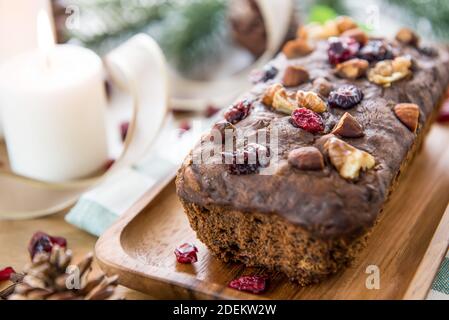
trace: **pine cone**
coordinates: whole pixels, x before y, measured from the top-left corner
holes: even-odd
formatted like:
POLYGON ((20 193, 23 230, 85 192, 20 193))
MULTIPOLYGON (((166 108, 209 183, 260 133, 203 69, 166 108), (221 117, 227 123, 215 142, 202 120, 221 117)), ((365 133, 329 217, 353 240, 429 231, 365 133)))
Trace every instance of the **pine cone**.
POLYGON ((117 276, 109 277, 102 275, 96 278, 88 280, 94 255, 90 254, 77 265, 70 266, 72 258, 72 252, 64 248, 58 246, 54 246, 50 254, 44 252, 36 254, 31 263, 25 267, 23 278, 0 294, 10 300, 104 300, 109 298, 114 294, 117 283, 117 276))

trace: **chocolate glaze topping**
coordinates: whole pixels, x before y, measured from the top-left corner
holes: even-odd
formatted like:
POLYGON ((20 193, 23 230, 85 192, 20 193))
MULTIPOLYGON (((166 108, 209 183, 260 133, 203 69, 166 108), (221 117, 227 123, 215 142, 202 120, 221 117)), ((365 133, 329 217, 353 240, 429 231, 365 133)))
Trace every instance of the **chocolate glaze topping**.
POLYGON ((353 81, 336 77, 327 57, 327 41, 318 43, 316 50, 308 56, 296 59, 287 60, 281 53, 272 63, 280 71, 274 80, 256 85, 246 97, 256 100, 248 117, 235 124, 236 130, 251 136, 258 129, 265 128, 269 131, 274 128, 278 129, 280 140, 278 154, 279 168, 274 175, 253 174, 245 175, 231 175, 224 164, 192 164, 190 155, 179 172, 178 185, 178 195, 184 199, 202 206, 217 205, 246 212, 259 212, 278 215, 303 228, 319 239, 332 239, 341 237, 350 239, 359 235, 374 224, 392 186, 395 177, 427 120, 434 112, 449 82, 449 54, 446 48, 439 48, 437 57, 425 55, 415 48, 392 43, 393 47, 402 55, 407 54, 413 58, 413 76, 394 83, 387 89, 367 81, 366 77, 353 81), (326 130, 321 134, 311 134, 290 124, 290 116, 276 112, 260 103, 263 94, 268 85, 281 82, 286 67, 293 64, 305 67, 310 75, 310 82, 287 90, 295 93, 297 89, 312 90, 312 81, 319 77, 325 77, 335 86, 351 83, 359 87, 365 95, 361 103, 348 110, 329 107, 327 112, 321 114, 326 130), (287 158, 290 151, 301 146, 314 146, 322 150, 327 135, 345 112, 349 112, 364 127, 364 136, 359 138, 341 138, 351 145, 369 153, 377 160, 375 168, 361 173, 358 180, 350 181, 343 179, 327 158, 324 171, 301 171, 288 165, 287 158), (416 103, 420 108, 419 128, 415 134, 399 121, 392 110, 396 103, 416 103))

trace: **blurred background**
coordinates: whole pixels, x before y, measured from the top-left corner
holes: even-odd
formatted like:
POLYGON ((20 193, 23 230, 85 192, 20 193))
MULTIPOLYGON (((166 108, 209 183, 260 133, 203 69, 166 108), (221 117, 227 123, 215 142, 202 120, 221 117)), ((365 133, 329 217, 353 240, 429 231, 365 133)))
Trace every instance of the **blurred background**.
MULTIPOLYGON (((226 64, 224 75, 238 71, 264 52, 266 36, 262 17, 254 0, 195 0, 191 1, 173 0, 53 0, 59 42, 72 42, 79 43, 101 54, 107 52, 138 32, 148 33, 157 40, 167 56, 172 67, 188 78, 206 80, 217 75, 217 66, 231 57, 237 57, 232 64, 226 64)), ((296 23, 323 22, 338 15, 351 15, 371 33, 392 34, 401 26, 410 26, 423 36, 424 40, 447 40, 449 36, 449 1, 443 0, 368 0, 364 1, 348 0, 295 0, 295 13, 296 23)))

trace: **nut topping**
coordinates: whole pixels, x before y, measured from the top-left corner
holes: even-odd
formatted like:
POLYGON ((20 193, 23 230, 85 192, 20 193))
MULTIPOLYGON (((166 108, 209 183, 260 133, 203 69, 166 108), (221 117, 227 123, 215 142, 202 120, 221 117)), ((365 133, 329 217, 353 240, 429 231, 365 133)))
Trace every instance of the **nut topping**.
POLYGON ((317 78, 313 81, 313 90, 323 97, 326 98, 328 97, 330 93, 333 89, 333 87, 332 83, 325 78, 321 77, 317 78))
POLYGON ((286 70, 282 82, 283 80, 283 85, 287 87, 291 87, 300 85, 308 81, 309 79, 309 75, 308 71, 304 68, 300 66, 288 66, 286 70))
POLYGON ((325 144, 325 148, 327 151, 331 162, 339 172, 340 176, 346 179, 353 180, 357 179, 361 170, 365 170, 372 169, 375 165, 375 158, 366 152, 358 149, 335 137, 330 137, 325 144))
POLYGON ((307 28, 304 26, 300 26, 297 30, 296 34, 296 38, 299 39, 304 39, 304 40, 308 39, 309 36, 308 35, 307 28))
POLYGON ((325 22, 324 25, 319 24, 319 26, 316 31, 320 30, 319 31, 317 35, 319 37, 313 37, 316 39, 327 39, 330 37, 338 36, 340 33, 337 24, 335 20, 332 20, 325 22))
POLYGON ((221 136, 222 141, 213 141, 216 143, 224 143, 226 139, 226 133, 228 132, 233 133, 231 132, 235 131, 235 126, 231 123, 225 120, 223 120, 214 124, 211 131, 212 135, 215 137, 213 134, 215 130, 216 131, 219 132, 221 136))
POLYGON ((397 117, 407 128, 413 132, 415 132, 418 126, 419 115, 420 113, 418 105, 410 103, 399 103, 401 104, 397 104, 394 108, 394 112, 397 117))
POLYGON ((297 34, 298 38, 307 39, 314 41, 320 40, 327 39, 334 36, 339 36, 340 33, 334 20, 330 20, 324 24, 314 23, 310 23, 304 26, 297 34))
POLYGON ((309 54, 314 50, 314 47, 307 42, 307 40, 303 39, 294 39, 296 40, 291 40, 287 42, 284 46, 282 50, 287 59, 292 59, 308 55, 309 54))
POLYGON ((188 166, 184 171, 183 180, 186 187, 196 192, 201 192, 201 187, 199 182, 195 175, 191 166, 188 166))
POLYGON ((394 72, 406 73, 409 72, 412 66, 412 61, 410 57, 405 56, 401 56, 396 58, 392 61, 392 65, 394 72))
POLYGON ((386 60, 378 62, 373 68, 369 70, 368 74, 368 78, 371 82, 388 87, 394 82, 403 79, 411 74, 412 60, 408 57, 402 56, 396 58, 393 60, 386 60))
POLYGON ((408 28, 402 28, 397 32, 396 36, 396 40, 405 45, 416 46, 414 47, 418 46, 419 41, 419 37, 412 30, 408 28))
POLYGON ((338 30, 340 33, 343 33, 349 30, 357 28, 357 24, 355 23, 353 19, 347 16, 341 16, 337 18, 336 18, 335 22, 338 30))
POLYGON ((363 46, 364 45, 368 42, 368 35, 362 30, 358 28, 354 28, 356 29, 351 29, 346 31, 341 34, 342 37, 347 37, 352 38, 357 41, 357 42, 363 46))
POLYGON ((324 162, 323 157, 321 153, 317 148, 313 147, 301 147, 303 148, 298 148, 291 151, 288 156, 288 161, 290 165, 301 170, 322 170, 324 167, 324 162))
POLYGON ((354 80, 365 75, 369 67, 369 65, 368 61, 361 59, 356 58, 338 64, 336 67, 336 71, 337 75, 343 78, 354 80))
POLYGON ((307 39, 314 42, 319 40, 323 40, 332 37, 336 37, 347 31, 357 28, 357 24, 350 17, 342 16, 335 19, 327 21, 323 24, 313 22, 300 27, 296 33, 297 39, 307 39))
POLYGON ((279 90, 283 89, 283 87, 281 84, 277 83, 278 84, 274 84, 267 88, 267 90, 266 90, 262 100, 263 103, 268 106, 272 106, 275 93, 279 90))
POLYGON ((283 113, 290 115, 297 107, 296 105, 291 99, 285 89, 281 89, 277 91, 276 91, 275 95, 274 95, 272 107, 276 110, 283 113))
POLYGON ((296 99, 298 104, 300 107, 304 107, 313 111, 319 113, 325 112, 327 110, 326 103, 314 92, 310 91, 304 92, 306 91, 299 90, 296 95, 296 99))
POLYGON ((341 117, 341 118, 338 123, 334 128, 331 133, 341 136, 341 137, 354 138, 360 137, 364 135, 362 126, 359 123, 352 115, 347 112, 341 117))

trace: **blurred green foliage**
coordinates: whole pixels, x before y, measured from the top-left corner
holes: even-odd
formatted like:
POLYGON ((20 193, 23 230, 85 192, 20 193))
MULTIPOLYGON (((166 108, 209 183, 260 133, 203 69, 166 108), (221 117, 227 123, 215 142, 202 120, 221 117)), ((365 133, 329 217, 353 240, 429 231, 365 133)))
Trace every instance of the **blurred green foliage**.
POLYGON ((226 0, 192 0, 188 1, 172 0, 143 1, 101 0, 64 0, 65 7, 72 5, 79 8, 80 18, 79 28, 67 31, 67 37, 79 42, 83 45, 92 49, 100 54, 104 54, 117 46, 136 33, 142 32, 152 35, 161 46, 173 66, 182 73, 188 74, 200 64, 204 64, 211 59, 217 59, 220 54, 221 45, 226 37, 226 0))
POLYGON ((449 1, 447 0, 385 0, 389 3, 403 9, 406 17, 410 25, 415 25, 421 18, 425 18, 430 22, 432 29, 432 36, 441 39, 449 39, 449 1))
POLYGON ((308 22, 312 22, 323 23, 334 18, 338 15, 336 11, 330 7, 325 5, 316 5, 312 7, 308 16, 308 22))
MULTIPOLYGON (((419 29, 420 34, 429 39, 440 39, 449 40, 449 0, 375 0, 368 3, 371 5, 376 3, 382 8, 380 14, 387 16, 396 21, 401 25, 406 25, 415 29, 419 29)), ((362 1, 350 0, 295 0, 305 21, 312 21, 321 22, 327 17, 331 17, 332 10, 338 15, 351 15, 361 10, 365 6, 359 6, 362 1)), ((358 23, 367 31, 373 31, 362 23, 358 23)))
MULTIPOLYGON (((63 2, 65 6, 72 5, 80 8, 80 29, 67 30, 69 38, 74 39, 102 54, 110 50, 127 39, 134 34, 140 32, 148 33, 156 39, 163 49, 172 65, 183 74, 190 74, 199 67, 210 65, 223 56, 223 45, 229 37, 228 26, 226 20, 227 0, 154 0, 150 1, 142 0, 55 0, 63 2)), ((424 37, 449 39, 449 0, 372 0, 383 7, 381 14, 390 15, 401 24, 408 25, 415 28, 423 24, 432 25, 429 29, 419 30, 424 37), (385 9, 386 6, 392 8, 391 13, 385 9)), ((322 23, 339 15, 353 13, 363 7, 359 1, 343 0, 295 0, 297 9, 302 21, 322 23)), ((359 25, 367 31, 372 31, 363 24, 359 20, 359 25)))
POLYGON ((171 10, 165 17, 161 27, 161 33, 158 38, 161 45, 164 51, 173 64, 182 72, 189 72, 192 67, 192 62, 207 60, 211 56, 216 56, 220 54, 220 50, 224 41, 227 26, 225 18, 226 1, 208 0, 201 1, 193 1, 188 5, 182 6, 177 10, 171 10))

